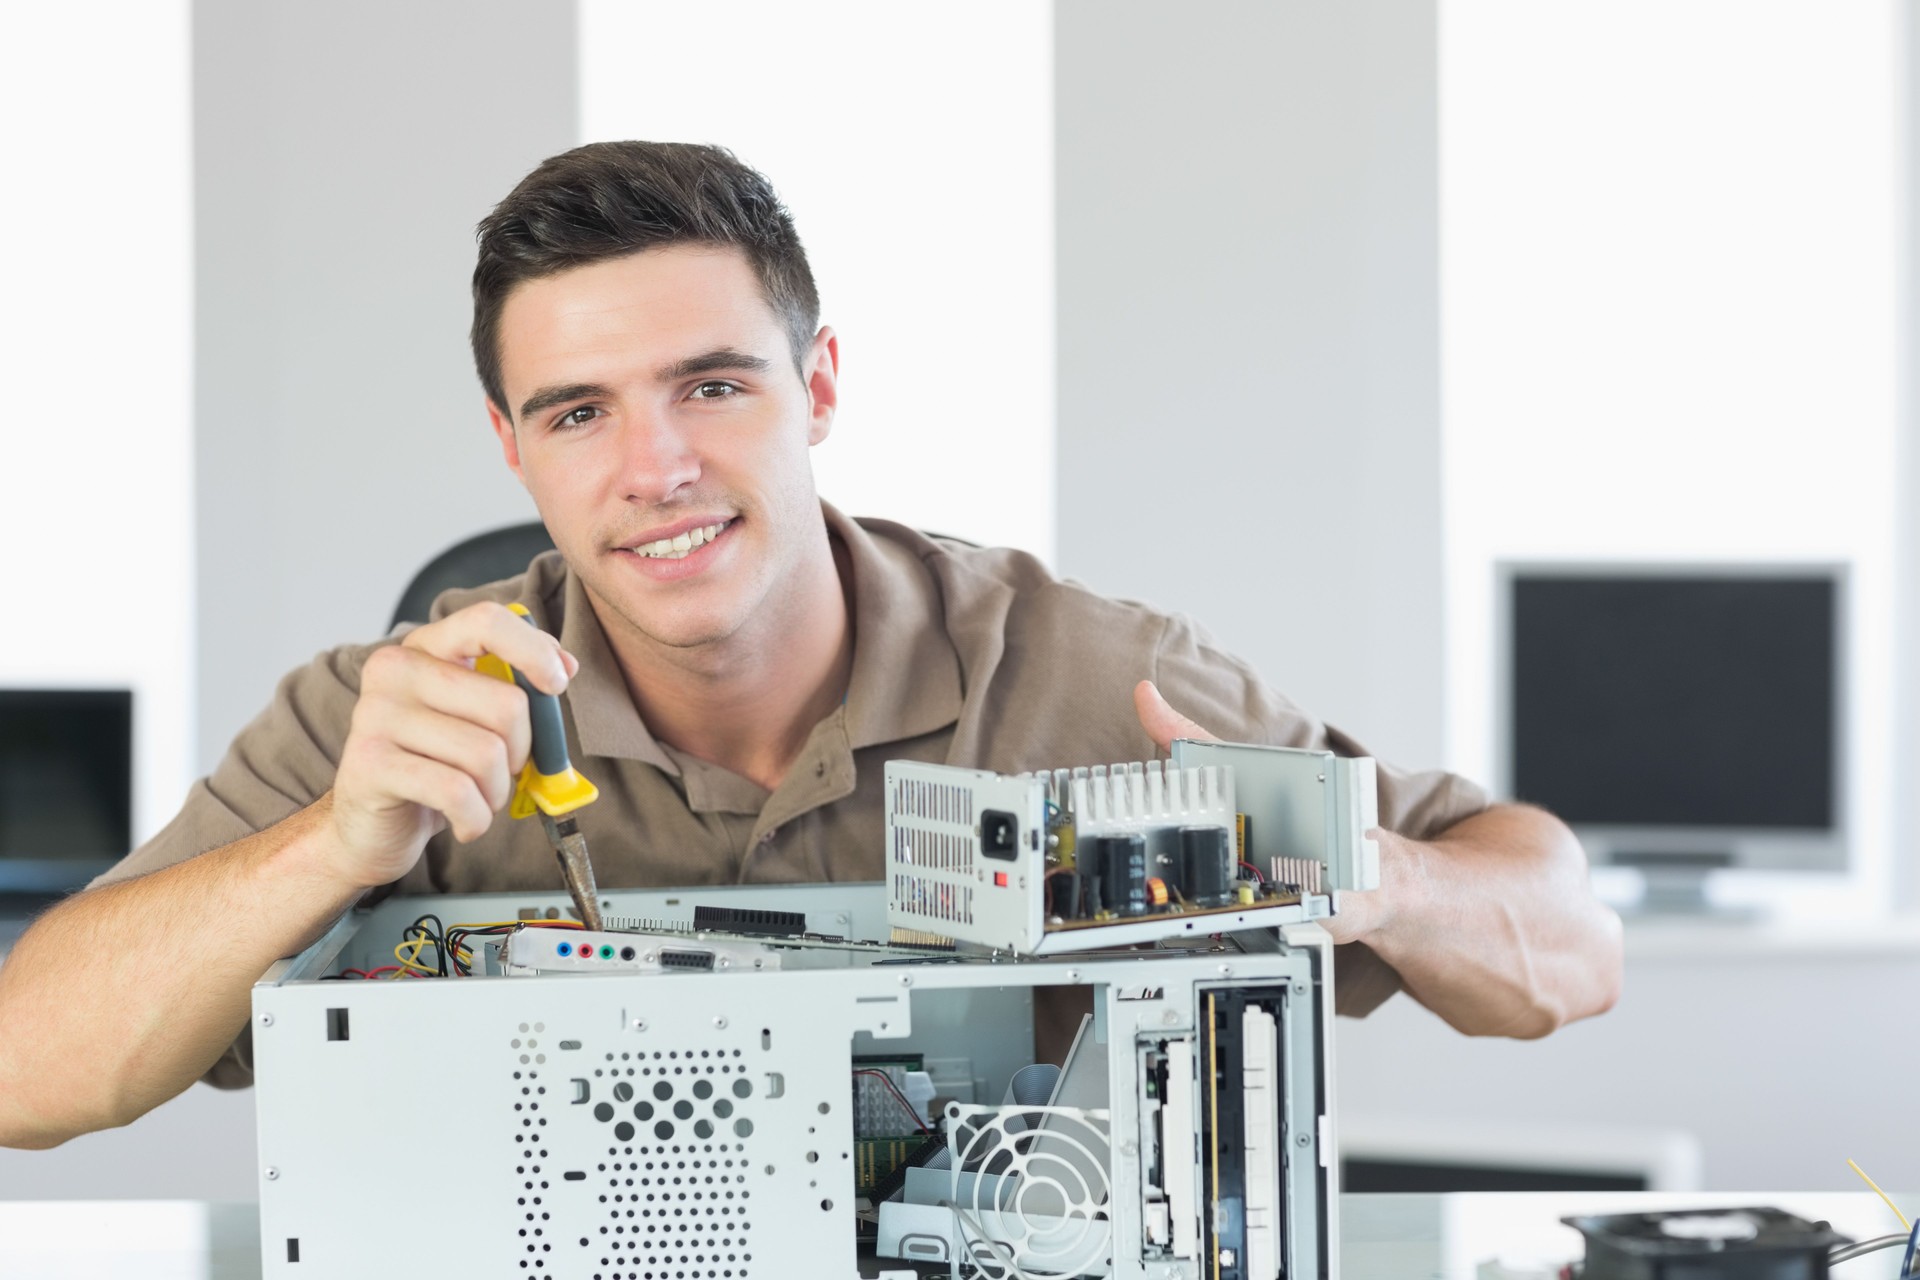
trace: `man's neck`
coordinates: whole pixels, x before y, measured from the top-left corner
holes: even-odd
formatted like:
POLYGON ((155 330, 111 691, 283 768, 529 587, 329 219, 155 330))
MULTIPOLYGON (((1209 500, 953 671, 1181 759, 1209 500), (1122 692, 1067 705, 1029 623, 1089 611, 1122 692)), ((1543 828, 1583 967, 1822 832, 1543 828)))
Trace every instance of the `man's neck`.
POLYGON ((684 753, 729 770, 770 791, 777 788, 805 746, 815 726, 844 701, 852 672, 853 640, 850 566, 840 542, 828 538, 817 556, 810 556, 789 584, 791 607, 728 641, 693 651, 668 649, 634 634, 595 602, 596 612, 632 699, 654 738, 684 753))

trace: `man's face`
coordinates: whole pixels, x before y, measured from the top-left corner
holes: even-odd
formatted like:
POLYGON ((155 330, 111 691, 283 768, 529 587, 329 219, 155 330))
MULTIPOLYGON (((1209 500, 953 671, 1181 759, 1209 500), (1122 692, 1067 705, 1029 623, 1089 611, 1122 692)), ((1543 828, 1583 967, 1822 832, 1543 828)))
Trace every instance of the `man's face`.
POLYGON ((528 489, 556 543, 592 594, 609 628, 627 627, 662 646, 685 649, 756 634, 775 639, 798 582, 818 583, 818 576, 788 572, 823 541, 808 449, 828 434, 835 405, 837 345, 830 329, 821 329, 801 375, 796 372, 785 330, 766 301, 747 258, 736 250, 676 245, 597 263, 518 285, 503 307, 498 337, 506 405, 488 407, 508 462, 528 489))

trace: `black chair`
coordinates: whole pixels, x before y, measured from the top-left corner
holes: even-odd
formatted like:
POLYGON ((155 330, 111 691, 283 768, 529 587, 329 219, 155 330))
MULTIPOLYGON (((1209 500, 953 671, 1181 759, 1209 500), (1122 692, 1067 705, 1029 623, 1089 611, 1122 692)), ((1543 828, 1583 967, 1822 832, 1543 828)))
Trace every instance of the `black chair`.
POLYGON ((389 629, 404 623, 426 623, 433 600, 449 589, 477 586, 511 577, 524 571, 534 557, 555 547, 543 523, 537 521, 501 528, 466 539, 436 556, 413 577, 396 607, 389 629))

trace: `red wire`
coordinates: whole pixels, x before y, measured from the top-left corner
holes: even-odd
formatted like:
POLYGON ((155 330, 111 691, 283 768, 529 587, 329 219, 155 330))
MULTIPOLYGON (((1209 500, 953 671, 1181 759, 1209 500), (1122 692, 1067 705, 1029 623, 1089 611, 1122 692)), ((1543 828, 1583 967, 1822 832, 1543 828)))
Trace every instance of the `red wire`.
POLYGON ((918 1111, 893 1082, 890 1077, 883 1072, 875 1069, 854 1069, 854 1076, 870 1076, 879 1080, 899 1103, 913 1118, 917 1132, 924 1133, 929 1132, 918 1111))

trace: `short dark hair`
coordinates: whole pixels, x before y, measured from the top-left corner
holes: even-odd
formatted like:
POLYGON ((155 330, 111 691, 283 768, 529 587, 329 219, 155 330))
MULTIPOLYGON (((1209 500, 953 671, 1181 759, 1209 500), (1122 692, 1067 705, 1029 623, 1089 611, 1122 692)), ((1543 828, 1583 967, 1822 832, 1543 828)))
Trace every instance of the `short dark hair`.
POLYGON ((818 327, 819 301, 811 272, 791 216, 765 177, 719 146, 615 140, 588 144, 547 159, 523 179, 477 227, 478 257, 472 284, 474 311, 470 338, 479 379, 489 399, 511 418, 502 383, 498 335, 500 315, 509 295, 518 284, 591 263, 676 244, 731 246, 743 250, 756 273, 767 302, 785 326, 796 367, 800 372, 818 327))

